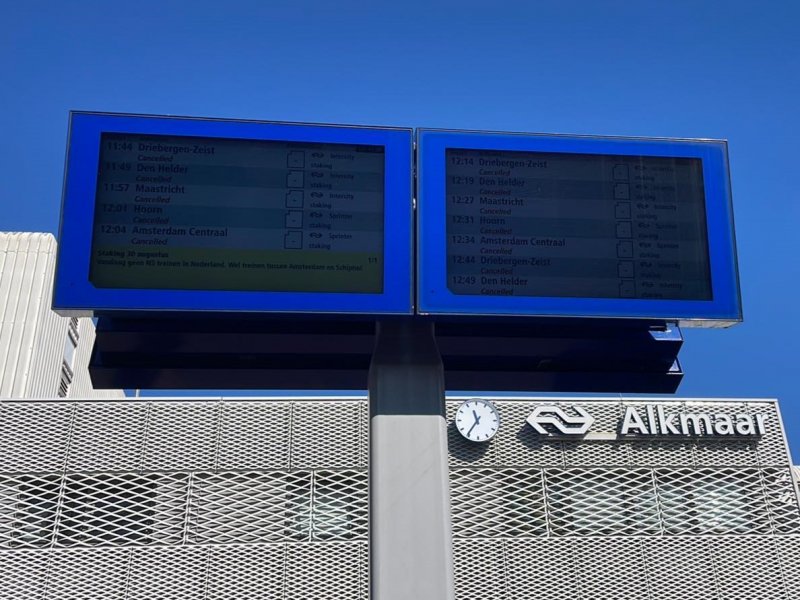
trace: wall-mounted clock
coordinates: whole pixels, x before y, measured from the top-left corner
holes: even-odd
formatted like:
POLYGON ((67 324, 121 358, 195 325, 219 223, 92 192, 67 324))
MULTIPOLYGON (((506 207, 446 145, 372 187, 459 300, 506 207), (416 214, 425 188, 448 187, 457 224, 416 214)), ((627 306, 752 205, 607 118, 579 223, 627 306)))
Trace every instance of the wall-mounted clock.
POLYGON ((499 431, 500 421, 500 416, 495 406, 487 400, 475 398, 467 400, 458 407, 455 417, 455 424, 458 431, 467 439, 473 442, 487 442, 499 431))

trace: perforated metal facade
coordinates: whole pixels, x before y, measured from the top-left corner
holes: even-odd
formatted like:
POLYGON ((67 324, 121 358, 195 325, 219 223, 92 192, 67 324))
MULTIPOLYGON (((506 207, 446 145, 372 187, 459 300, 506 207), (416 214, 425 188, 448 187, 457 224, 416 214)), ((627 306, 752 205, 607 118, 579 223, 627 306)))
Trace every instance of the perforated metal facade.
MULTIPOLYGON (((666 438, 568 441, 538 437, 526 422, 537 401, 496 401, 504 428, 486 447, 466 442, 452 426, 449 433, 451 494, 457 598, 539 599, 736 599, 800 598, 800 516, 795 485, 776 402, 768 401, 730 401, 689 400, 659 403, 670 413, 767 414, 767 433, 760 438, 666 438)), ((595 419, 595 429, 615 432, 627 405, 642 407, 643 402, 627 401, 558 402, 563 407, 583 406, 595 419)), ((451 419, 459 402, 447 403, 451 419)))
MULTIPOLYGON (((367 405, 363 400, 248 400, 218 399, 0 402, 0 598, 159 598, 238 598, 367 599, 369 584, 368 536, 367 405)), ((489 445, 471 445, 450 428, 450 475, 457 597, 462 599, 795 598, 800 597, 800 512, 776 405, 772 402, 714 403, 716 412, 768 413, 768 433, 759 440, 607 441, 541 441, 525 422, 535 400, 497 400, 504 425, 489 445)), ((617 401, 583 402, 600 423, 613 427, 625 403, 617 401)), ((672 411, 697 410, 703 402, 675 402, 664 404, 672 411)))

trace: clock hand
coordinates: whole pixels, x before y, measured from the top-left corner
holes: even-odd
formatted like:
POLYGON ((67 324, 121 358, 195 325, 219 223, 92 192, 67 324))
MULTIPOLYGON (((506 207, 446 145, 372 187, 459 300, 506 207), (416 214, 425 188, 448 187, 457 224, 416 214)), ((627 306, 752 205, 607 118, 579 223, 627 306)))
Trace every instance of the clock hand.
POLYGON ((477 424, 478 426, 478 421, 475 421, 468 431, 466 435, 469 436, 471 432, 474 428, 477 424))
POLYGON ((479 424, 480 422, 480 418, 477 414, 475 410, 473 410, 473 415, 475 419, 475 424, 479 424))

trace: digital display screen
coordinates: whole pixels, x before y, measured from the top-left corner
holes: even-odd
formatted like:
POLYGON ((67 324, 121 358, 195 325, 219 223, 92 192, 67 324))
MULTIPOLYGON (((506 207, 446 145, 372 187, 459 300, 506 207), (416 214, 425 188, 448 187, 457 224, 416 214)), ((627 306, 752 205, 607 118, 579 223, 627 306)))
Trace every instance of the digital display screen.
POLYGON ((702 160, 697 158, 449 148, 445 150, 446 284, 450 292, 455 295, 686 300, 712 300, 712 293, 702 160))
POLYGON ((378 294, 384 291, 384 191, 385 157, 384 146, 335 143, 298 142, 126 133, 102 133, 90 259, 89 281, 97 288, 355 293, 378 294))

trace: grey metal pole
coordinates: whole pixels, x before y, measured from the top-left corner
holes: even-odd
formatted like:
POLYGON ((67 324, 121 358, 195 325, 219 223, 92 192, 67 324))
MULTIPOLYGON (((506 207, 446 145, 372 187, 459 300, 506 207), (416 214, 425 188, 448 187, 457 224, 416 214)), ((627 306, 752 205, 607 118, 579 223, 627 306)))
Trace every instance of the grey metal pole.
POLYGON ((369 373, 370 435, 370 512, 371 600, 450 600, 454 598, 452 550, 443 367, 434 337, 432 323, 384 322, 378 324, 376 346, 369 373))

